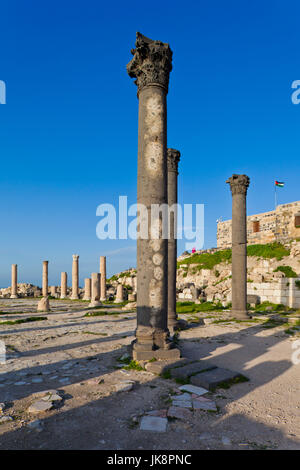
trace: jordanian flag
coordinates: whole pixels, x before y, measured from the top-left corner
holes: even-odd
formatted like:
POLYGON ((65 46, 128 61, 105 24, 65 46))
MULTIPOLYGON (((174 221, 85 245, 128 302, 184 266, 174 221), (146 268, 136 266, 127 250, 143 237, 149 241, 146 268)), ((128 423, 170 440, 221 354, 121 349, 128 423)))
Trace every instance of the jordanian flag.
POLYGON ((275 186, 282 187, 284 187, 284 182, 275 181, 275 186))

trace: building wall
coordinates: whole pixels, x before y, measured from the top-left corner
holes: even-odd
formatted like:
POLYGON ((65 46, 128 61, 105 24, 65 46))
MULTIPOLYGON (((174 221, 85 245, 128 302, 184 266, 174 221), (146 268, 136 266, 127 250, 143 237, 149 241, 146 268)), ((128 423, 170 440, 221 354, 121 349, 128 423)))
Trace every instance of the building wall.
MULTIPOLYGON (((247 217, 247 238, 248 244, 263 244, 277 241, 281 242, 300 237, 300 201, 277 206, 276 210, 259 214, 253 215, 247 217)), ((231 247, 231 220, 219 222, 217 226, 217 248, 226 248, 231 247)))

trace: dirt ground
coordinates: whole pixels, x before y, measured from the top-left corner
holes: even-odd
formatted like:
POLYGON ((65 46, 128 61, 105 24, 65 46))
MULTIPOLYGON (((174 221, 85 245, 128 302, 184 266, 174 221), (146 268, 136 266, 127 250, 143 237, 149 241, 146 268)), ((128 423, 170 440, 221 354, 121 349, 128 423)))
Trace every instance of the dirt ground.
MULTIPOLYGON (((195 410, 188 419, 169 419, 166 433, 157 433, 139 430, 140 419, 148 411, 166 409, 170 404, 170 396, 180 387, 175 381, 156 376, 144 370, 125 370, 119 359, 126 353, 135 333, 136 312, 126 312, 117 306, 107 305, 97 311, 106 310, 110 315, 86 317, 88 303, 66 300, 50 300, 51 312, 43 314, 36 312, 37 299, 0 299, 0 311, 9 313, 0 315, 0 321, 16 320, 36 316, 46 316, 48 320, 0 326, 0 339, 6 343, 7 361, 0 365, 0 402, 6 404, 2 416, 10 416, 12 420, 0 423, 0 449, 100 449, 118 450, 147 449, 153 450, 218 449, 300 449, 300 409, 299 400, 300 364, 292 363, 293 343, 297 338, 286 334, 283 327, 265 328, 259 323, 244 323, 214 324, 214 318, 208 318, 205 322, 191 324, 189 329, 181 332, 178 343, 183 357, 208 360, 216 365, 240 372, 251 380, 209 394, 219 407, 217 412, 195 410), (50 410, 36 414, 29 413, 28 408, 35 400, 34 393, 50 389, 58 390, 63 399, 50 410), (132 390, 117 392, 116 386, 128 379, 134 382, 132 390)), ((197 315, 205 319, 204 314, 197 315)))

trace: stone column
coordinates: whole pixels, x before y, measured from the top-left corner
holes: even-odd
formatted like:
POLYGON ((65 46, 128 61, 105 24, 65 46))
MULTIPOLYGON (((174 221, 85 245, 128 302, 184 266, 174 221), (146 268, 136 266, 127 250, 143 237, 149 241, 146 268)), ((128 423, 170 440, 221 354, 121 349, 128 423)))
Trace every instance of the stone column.
POLYGON ((18 297, 17 292, 17 264, 12 264, 11 277, 11 293, 10 298, 16 298, 18 297))
POLYGON ((250 180, 248 176, 244 175, 238 175, 234 174, 225 182, 229 183, 232 195, 232 315, 236 318, 249 318, 247 311, 247 231, 246 208, 246 195, 250 180))
POLYGON ((123 286, 122 284, 118 284, 117 289, 115 302, 118 303, 120 303, 124 301, 124 293, 123 286))
POLYGON ((71 299, 79 299, 78 291, 79 283, 79 267, 78 265, 79 255, 75 254, 73 255, 72 274, 72 292, 71 299))
POLYGON ((99 302, 100 294, 100 284, 99 286, 100 274, 98 273, 92 273, 91 276, 91 301, 89 305, 92 307, 99 306, 102 304, 99 302))
MULTIPOLYGON (((168 243, 168 327, 171 333, 179 326, 178 318, 176 312, 176 285, 177 263, 177 240, 176 236, 177 230, 177 218, 176 220, 177 208, 174 206, 174 211, 170 212, 170 233, 168 243)), ((177 189, 178 169, 178 165, 180 158, 180 152, 174 149, 168 148, 167 153, 168 179, 168 202, 169 210, 172 206, 177 204, 177 189)))
POLYGON ((85 278, 85 280, 84 295, 83 300, 91 300, 91 279, 89 278, 85 278))
POLYGON ((100 295, 100 299, 101 301, 105 301, 106 299, 106 257, 104 256, 100 256, 100 266, 101 282, 100 295))
POLYGON ((48 261, 43 261, 43 267, 42 284, 42 296, 44 297, 48 297, 48 261))
POLYGON ((136 48, 131 51, 133 57, 127 66, 127 70, 130 77, 136 78, 135 82, 138 87, 139 108, 138 141, 138 169, 137 198, 140 230, 138 234, 137 247, 137 320, 136 339, 133 344, 133 356, 134 360, 160 359, 164 358, 168 359, 181 357, 178 349, 172 349, 173 345, 170 341, 167 323, 167 308, 168 242, 167 238, 163 238, 161 220, 159 215, 151 218, 151 204, 167 204, 167 113, 166 96, 168 91, 169 75, 172 68, 172 52, 168 44, 149 39, 137 32, 136 39, 136 48))
POLYGON ((50 295, 54 297, 56 297, 56 286, 50 286, 50 295))
POLYGON ((67 298, 67 274, 66 272, 62 272, 61 275, 61 299, 67 298))

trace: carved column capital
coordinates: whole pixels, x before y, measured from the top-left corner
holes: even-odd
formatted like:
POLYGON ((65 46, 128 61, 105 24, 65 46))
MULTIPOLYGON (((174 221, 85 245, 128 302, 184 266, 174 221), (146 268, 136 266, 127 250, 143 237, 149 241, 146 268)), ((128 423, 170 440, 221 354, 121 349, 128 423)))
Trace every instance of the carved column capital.
POLYGON ((131 61, 127 65, 127 71, 130 77, 136 78, 135 83, 138 87, 138 94, 142 88, 148 85, 158 85, 164 88, 168 93, 169 74, 172 69, 172 52, 168 44, 160 41, 150 39, 137 32, 136 35, 136 48, 131 50, 133 57, 131 61))
POLYGON ((176 149, 168 148, 167 151, 167 164, 168 172, 176 172, 178 175, 178 164, 180 160, 180 152, 177 150, 176 149))
POLYGON ((232 196, 238 194, 242 194, 246 195, 247 194, 247 190, 250 183, 250 178, 246 175, 240 175, 234 174, 225 182, 230 184, 230 188, 231 190, 232 196))
POLYGON ((79 259, 79 255, 78 254, 74 254, 72 255, 73 261, 77 261, 79 259))

